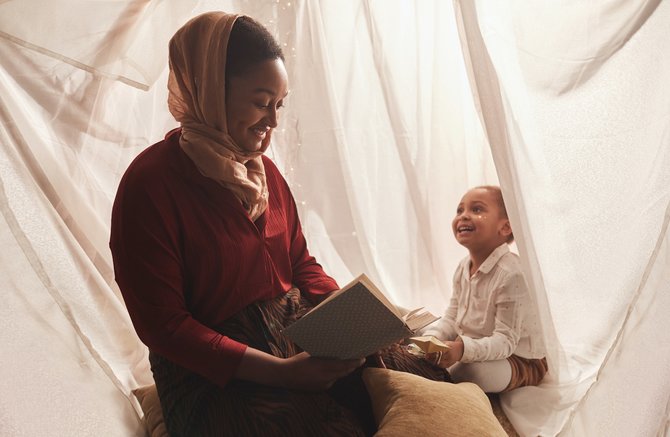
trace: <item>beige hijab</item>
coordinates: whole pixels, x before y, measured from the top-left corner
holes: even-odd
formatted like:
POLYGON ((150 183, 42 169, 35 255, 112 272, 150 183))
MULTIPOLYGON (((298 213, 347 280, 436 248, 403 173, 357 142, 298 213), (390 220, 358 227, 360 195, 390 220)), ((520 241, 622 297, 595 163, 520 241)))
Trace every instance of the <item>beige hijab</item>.
POLYGON ((258 152, 249 153, 240 148, 229 135, 227 129, 225 99, 225 74, 227 47, 233 24, 239 16, 220 12, 208 12, 192 19, 179 29, 170 41, 169 50, 168 106, 171 113, 182 126, 181 147, 203 175, 215 180, 231 191, 241 202, 252 220, 256 220, 267 208, 268 192, 264 167, 261 156, 269 145, 269 134, 258 152))

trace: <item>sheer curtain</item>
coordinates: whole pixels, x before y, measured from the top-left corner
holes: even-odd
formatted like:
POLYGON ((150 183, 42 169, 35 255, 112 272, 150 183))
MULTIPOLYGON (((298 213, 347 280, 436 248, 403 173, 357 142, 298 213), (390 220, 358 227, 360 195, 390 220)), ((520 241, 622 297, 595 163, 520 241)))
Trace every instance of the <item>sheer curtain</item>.
POLYGON ((442 312, 448 299, 453 269, 466 252, 454 242, 450 226, 456 204, 469 185, 497 182, 493 164, 468 86, 451 5, 443 2, 333 1, 293 3, 291 12, 282 11, 277 32, 291 55, 288 62, 292 87, 278 140, 272 152, 283 167, 300 206, 303 225, 315 254, 341 283, 363 272, 374 278, 400 305, 425 305, 442 312))
POLYGON ((162 134, 172 122, 164 110, 165 86, 151 86, 165 70, 166 39, 188 16, 196 2, 168 8, 169 2, 24 1, 3 1, 0 5, 0 133, 1 154, 0 193, 2 258, 0 279, 4 293, 1 366, 3 372, 0 435, 143 435, 144 431, 130 389, 151 382, 145 349, 137 338, 114 282, 108 245, 111 204, 119 178, 131 158, 162 134))
POLYGON ((527 435, 666 435, 668 431, 670 376, 666 364, 670 358, 669 323, 661 314, 668 306, 670 264, 668 260, 670 195, 670 59, 658 55, 668 51, 670 6, 667 2, 598 2, 561 4, 517 2, 457 2, 465 54, 502 185, 514 204, 512 218, 522 233, 519 244, 543 314, 544 327, 550 348, 551 375, 542 387, 517 390, 507 395, 503 406, 517 427, 527 435))
POLYGON ((466 251, 455 243, 449 227, 455 206, 467 187, 501 181, 526 270, 534 287, 550 351, 551 377, 539 388, 520 389, 504 398, 505 410, 523 435, 663 435, 668 429, 670 378, 664 366, 670 356, 665 313, 670 306, 670 253, 667 228, 670 215, 669 64, 667 53, 669 4, 661 2, 571 2, 560 7, 512 2, 361 0, 166 1, 12 0, 0 3, 0 202, 1 280, 7 303, 2 310, 0 367, 3 371, 0 433, 10 435, 142 435, 139 411, 129 390, 152 381, 144 347, 136 337, 114 282, 108 246, 109 214, 118 181, 131 159, 175 125, 165 106, 167 40, 180 24, 201 11, 217 9, 247 13, 268 25, 285 49, 291 92, 269 155, 278 163, 293 190, 312 252, 340 284, 365 271, 399 304, 442 311, 450 295, 453 270, 466 251))

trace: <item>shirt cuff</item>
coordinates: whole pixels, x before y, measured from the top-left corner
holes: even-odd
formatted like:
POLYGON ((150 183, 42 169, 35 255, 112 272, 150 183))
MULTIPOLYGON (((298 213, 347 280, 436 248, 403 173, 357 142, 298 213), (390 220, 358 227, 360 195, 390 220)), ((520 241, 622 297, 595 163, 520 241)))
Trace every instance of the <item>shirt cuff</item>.
POLYGON ((433 328, 423 331, 419 331, 418 335, 425 336, 433 336, 441 340, 443 340, 444 339, 440 338, 442 336, 440 330, 438 329, 433 328))
POLYGON ((476 344, 475 340, 465 336, 459 336, 463 342, 464 346, 463 351, 463 355, 460 361, 465 363, 477 361, 475 359, 476 344))
POLYGON ((299 286, 297 287, 309 295, 315 297, 326 295, 334 291, 340 290, 338 284, 332 279, 328 278, 317 282, 310 283, 308 287, 303 288, 299 286))

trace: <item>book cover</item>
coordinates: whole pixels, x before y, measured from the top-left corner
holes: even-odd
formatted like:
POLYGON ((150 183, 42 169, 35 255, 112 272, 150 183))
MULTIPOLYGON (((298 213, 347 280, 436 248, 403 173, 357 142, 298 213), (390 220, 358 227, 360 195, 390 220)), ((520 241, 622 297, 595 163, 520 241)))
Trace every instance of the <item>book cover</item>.
POLYGON ((415 331, 440 318, 425 311, 415 310, 403 317, 397 309, 369 279, 366 275, 362 274, 347 285, 334 293, 298 320, 283 330, 283 334, 312 356, 345 359, 365 357, 398 341, 413 335, 415 331))

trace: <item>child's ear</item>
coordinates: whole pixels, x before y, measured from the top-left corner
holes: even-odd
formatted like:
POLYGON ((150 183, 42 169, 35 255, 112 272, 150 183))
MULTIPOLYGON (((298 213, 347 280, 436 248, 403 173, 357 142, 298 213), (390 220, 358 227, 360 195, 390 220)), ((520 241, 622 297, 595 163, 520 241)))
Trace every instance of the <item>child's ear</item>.
POLYGON ((509 220, 505 220, 502 227, 500 231, 501 235, 507 238, 508 237, 512 234, 512 229, 509 220))

